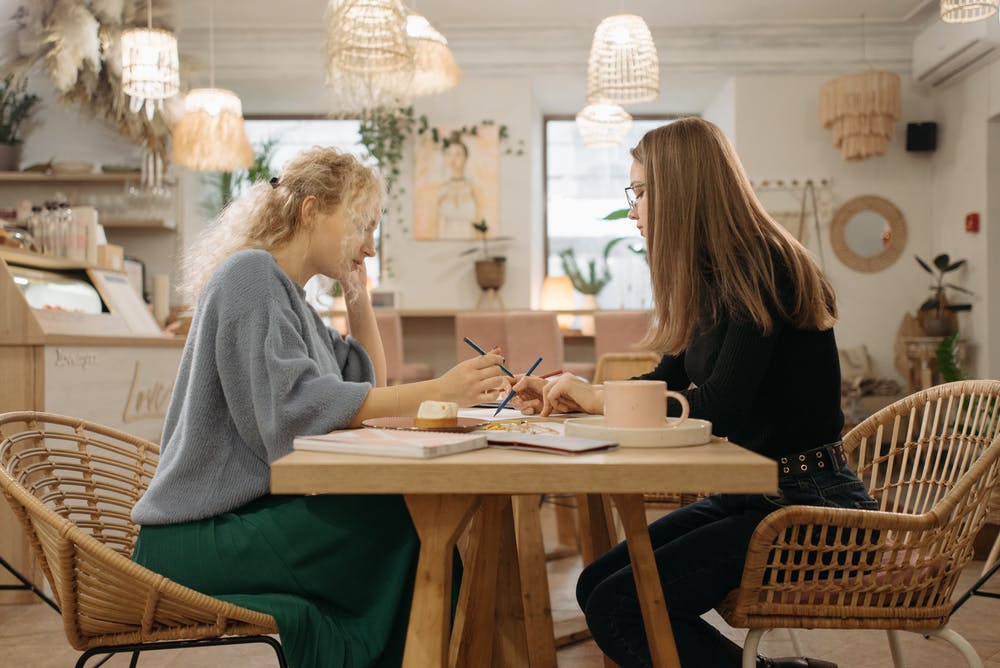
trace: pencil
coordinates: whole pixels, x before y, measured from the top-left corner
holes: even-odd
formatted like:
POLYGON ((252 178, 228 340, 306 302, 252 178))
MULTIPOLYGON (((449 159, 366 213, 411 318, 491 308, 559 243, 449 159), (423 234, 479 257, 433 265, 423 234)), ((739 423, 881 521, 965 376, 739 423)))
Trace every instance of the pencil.
MULTIPOLYGON (((481 355, 487 355, 486 351, 483 349, 468 337, 463 337, 463 341, 466 343, 481 355)), ((514 374, 501 364, 499 367, 503 373, 512 378, 514 377, 514 374)))
POLYGON ((565 373, 561 368, 553 371, 548 372, 538 377, 538 378, 545 379, 565 373))
MULTIPOLYGON (((512 388, 507 395, 497 408, 493 417, 496 417, 512 398, 516 393, 512 388)), ((540 363, 543 359, 539 357, 524 375, 526 377, 530 375, 540 363)))

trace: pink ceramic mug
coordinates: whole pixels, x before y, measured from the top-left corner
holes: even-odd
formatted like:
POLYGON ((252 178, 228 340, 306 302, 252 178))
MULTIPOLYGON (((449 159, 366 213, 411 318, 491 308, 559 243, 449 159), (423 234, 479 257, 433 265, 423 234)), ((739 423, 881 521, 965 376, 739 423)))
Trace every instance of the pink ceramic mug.
POLYGON ((685 397, 678 392, 668 391, 665 381, 653 380, 625 380, 603 382, 605 424, 610 427, 619 428, 642 428, 675 427, 687 419, 689 412, 689 405, 685 397), (682 411, 680 418, 666 422, 666 408, 668 396, 681 403, 682 411))

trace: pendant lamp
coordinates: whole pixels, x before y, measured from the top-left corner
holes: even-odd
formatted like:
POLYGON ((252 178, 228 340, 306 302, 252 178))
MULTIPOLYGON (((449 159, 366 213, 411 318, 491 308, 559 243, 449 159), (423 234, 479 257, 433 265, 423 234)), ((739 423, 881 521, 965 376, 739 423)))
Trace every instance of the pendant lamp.
POLYGON ((162 101, 177 94, 179 87, 179 65, 176 36, 170 31, 152 28, 151 0, 147 0, 147 27, 123 30, 121 37, 122 65, 122 85, 124 93, 130 96, 130 110, 137 114, 144 106, 147 118, 151 121, 157 107, 162 110, 162 101))
POLYGON ((462 75, 444 36, 433 27, 426 18, 418 14, 412 13, 407 16, 406 32, 414 52, 414 71, 410 91, 412 96, 424 96, 443 92, 452 89, 460 83, 462 75))
POLYGON ((209 4, 209 33, 210 87, 191 90, 186 96, 183 115, 173 129, 173 142, 172 155, 174 162, 195 171, 208 172, 226 172, 252 167, 254 156, 246 134, 240 99, 233 91, 214 87, 214 3, 209 4))
POLYGON ((821 90, 820 119, 823 127, 832 129, 834 147, 840 147, 844 160, 862 160, 872 156, 884 155, 900 117, 900 77, 896 73, 880 71, 867 71, 842 76, 825 83, 821 90))
POLYGON ((659 93, 659 71, 657 51, 647 24, 640 16, 621 14, 605 18, 595 30, 588 63, 587 90, 587 100, 589 104, 608 103, 621 105, 655 100, 659 93))
POLYGON ((995 15, 1000 7, 1000 0, 940 0, 940 18, 946 23, 968 23, 986 19, 995 15))
POLYGON ((601 103, 588 105, 576 115, 576 123, 584 144, 589 148, 612 147, 619 145, 629 130, 633 120, 631 115, 618 105, 601 103))
POLYGON ((415 67, 413 46, 407 36, 407 11, 399 0, 345 0, 338 4, 337 0, 331 0, 327 10, 326 60, 327 68, 326 83, 333 95, 333 104, 341 112, 356 112, 383 106, 395 106, 403 104, 408 100, 415 67))

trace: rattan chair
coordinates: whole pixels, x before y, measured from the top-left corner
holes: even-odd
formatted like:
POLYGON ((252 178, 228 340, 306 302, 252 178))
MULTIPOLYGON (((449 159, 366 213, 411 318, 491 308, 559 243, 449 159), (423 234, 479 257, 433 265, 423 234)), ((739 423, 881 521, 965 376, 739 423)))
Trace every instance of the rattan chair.
POLYGON ((952 610, 951 598, 961 571, 973 557, 973 539, 986 520, 989 496, 1000 475, 1000 381, 964 381, 928 388, 888 406, 856 426, 844 437, 844 447, 879 507, 877 511, 791 506, 768 515, 755 531, 750 544, 740 586, 718 608, 729 625, 750 629, 744 648, 743 667, 754 666, 759 642, 766 629, 779 628, 887 629, 894 666, 904 665, 898 631, 912 631, 946 640, 959 649, 969 666, 983 666, 971 645, 947 626, 952 610))
POLYGON ((286 666, 279 642, 266 634, 277 634, 276 621, 269 615, 236 606, 186 588, 133 562, 130 558, 139 527, 130 520, 131 508, 147 488, 158 462, 158 445, 114 429, 66 416, 31 411, 0 414, 0 487, 17 517, 23 522, 32 548, 59 605, 67 638, 73 647, 84 652, 76 665, 81 668, 91 656, 133 652, 133 666, 139 652, 158 649, 260 642, 273 647, 281 667, 286 666))
POLYGON ((656 367, 661 358, 653 352, 645 352, 625 353, 620 352, 616 353, 605 353, 598 358, 594 375, 594 384, 599 384, 609 380, 624 380, 650 372, 656 367))

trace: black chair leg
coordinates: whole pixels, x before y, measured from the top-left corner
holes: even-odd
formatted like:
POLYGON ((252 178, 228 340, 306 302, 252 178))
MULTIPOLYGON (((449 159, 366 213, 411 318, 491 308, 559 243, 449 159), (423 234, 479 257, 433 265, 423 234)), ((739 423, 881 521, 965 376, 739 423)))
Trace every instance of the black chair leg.
POLYGON ((171 641, 131 644, 91 648, 81 655, 76 664, 76 668, 84 668, 86 663, 91 657, 99 655, 106 655, 96 666, 101 665, 115 654, 127 652, 132 652, 130 666, 134 667, 137 663, 139 654, 145 651, 153 651, 171 649, 182 649, 196 647, 224 646, 244 644, 261 643, 270 645, 275 652, 280 668, 288 668, 280 643, 272 637, 263 635, 255 636, 239 636, 183 641, 171 641))
POLYGON ((951 614, 954 614, 970 597, 974 595, 992 598, 1000 598, 1000 594, 992 592, 982 592, 978 590, 994 575, 1000 570, 1000 558, 988 571, 982 575, 972 587, 961 596, 954 604, 952 608, 951 614))
POLYGON ((30 581, 15 569, 2 557, 0 557, 0 566, 2 566, 23 584, 17 585, 0 585, 0 591, 9 590, 19 590, 30 591, 51 607, 58 614, 62 614, 57 604, 40 590, 30 581))

